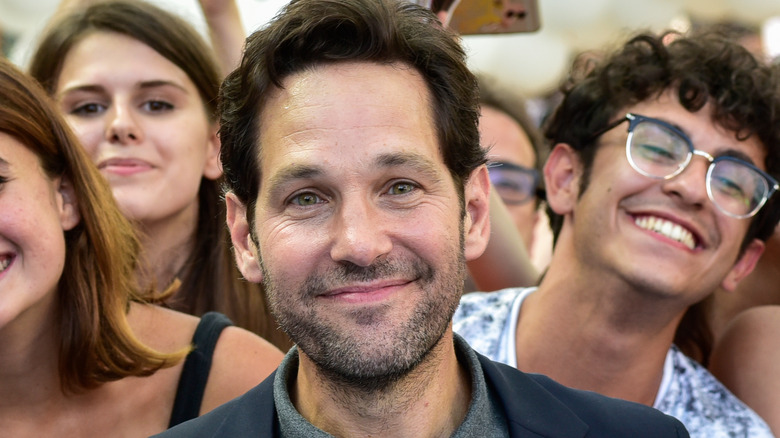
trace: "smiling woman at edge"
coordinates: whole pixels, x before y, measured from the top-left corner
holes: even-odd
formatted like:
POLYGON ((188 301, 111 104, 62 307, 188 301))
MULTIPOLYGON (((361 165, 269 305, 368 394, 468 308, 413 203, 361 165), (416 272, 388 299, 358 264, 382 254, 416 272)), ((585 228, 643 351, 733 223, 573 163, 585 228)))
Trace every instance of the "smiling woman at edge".
POLYGON ((142 246, 150 268, 141 278, 155 283, 160 290, 181 282, 179 289, 163 301, 164 306, 195 315, 214 310, 224 313, 239 326, 259 334, 285 351, 291 345, 289 339, 277 326, 266 305, 265 294, 261 286, 244 281, 234 264, 225 227, 224 204, 219 195, 219 176, 216 100, 220 77, 212 51, 189 24, 167 12, 146 3, 116 1, 100 3, 62 13, 47 29, 31 61, 30 72, 58 102, 66 117, 90 155, 107 178, 121 209, 142 231, 142 246))
MULTIPOLYGON (((43 90, 4 59, 0 62, 0 212, 0 330, 0 430, 7 436, 147 436, 168 428, 185 356, 199 318, 144 303, 134 278, 139 244, 132 227, 118 209, 109 188, 43 90)), ((282 354, 263 339, 241 329, 228 326, 219 338, 199 413, 206 412, 251 388, 275 368, 282 354)))

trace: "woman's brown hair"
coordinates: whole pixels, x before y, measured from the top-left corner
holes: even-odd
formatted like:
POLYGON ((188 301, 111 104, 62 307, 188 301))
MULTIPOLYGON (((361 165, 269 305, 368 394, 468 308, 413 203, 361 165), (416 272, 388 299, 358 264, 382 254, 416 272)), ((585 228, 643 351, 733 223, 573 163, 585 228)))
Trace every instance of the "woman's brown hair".
POLYGON ((139 244, 132 226, 119 211, 111 191, 43 89, 6 60, 0 58, 0 130, 16 139, 36 154, 45 173, 51 178, 62 177, 72 185, 81 223, 65 232, 66 250, 64 270, 58 285, 59 369, 63 390, 75 392, 96 387, 102 383, 130 376, 147 376, 161 368, 174 365, 186 354, 187 349, 171 354, 159 353, 140 343, 130 329, 126 315, 131 300, 140 298, 134 281, 139 244))
MULTIPOLYGON (((118 0, 97 3, 62 16, 48 27, 31 59, 30 72, 52 96, 55 92, 58 79, 65 59, 71 49, 85 37, 96 32, 111 32, 121 34, 142 42, 183 70, 194 83, 199 93, 210 121, 215 122, 220 81, 219 71, 211 49, 191 26, 183 20, 155 6, 139 1, 118 0)), ((199 211, 192 252, 177 278, 181 283, 177 291, 162 301, 165 306, 198 316, 213 310, 224 312, 236 325, 257 333, 284 351, 292 345, 289 339, 278 327, 268 308, 264 291, 260 285, 250 283, 242 279, 234 261, 226 228, 224 203, 221 197, 220 182, 202 177, 198 195, 199 211)))

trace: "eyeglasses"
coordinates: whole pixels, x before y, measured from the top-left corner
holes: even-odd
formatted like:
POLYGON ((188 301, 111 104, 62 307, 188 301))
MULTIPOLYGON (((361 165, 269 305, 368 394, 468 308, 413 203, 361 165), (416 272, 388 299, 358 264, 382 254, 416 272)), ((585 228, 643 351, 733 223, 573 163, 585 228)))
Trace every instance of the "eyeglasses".
POLYGON ((488 165, 490 180, 499 195, 505 204, 510 205, 521 205, 535 198, 544 199, 544 192, 539 186, 540 176, 537 170, 501 161, 492 162, 488 165))
POLYGON ((693 144, 686 134, 667 122, 649 117, 628 113, 625 117, 611 124, 602 133, 614 128, 625 121, 629 122, 626 150, 627 159, 634 170, 643 175, 657 179, 670 179, 681 173, 690 163, 695 154, 708 160, 710 164, 706 176, 706 187, 708 196, 718 209, 729 216, 737 218, 747 218, 755 215, 779 187, 777 181, 765 172, 744 160, 731 156, 714 157, 706 152, 694 149, 693 144))

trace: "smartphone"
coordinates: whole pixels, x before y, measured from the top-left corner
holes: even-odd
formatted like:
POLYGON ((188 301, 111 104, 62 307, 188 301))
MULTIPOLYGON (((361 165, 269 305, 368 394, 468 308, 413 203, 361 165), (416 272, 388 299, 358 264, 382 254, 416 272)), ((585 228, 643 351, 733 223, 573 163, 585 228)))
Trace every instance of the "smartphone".
POLYGON ((462 35, 533 32, 538 30, 540 26, 539 13, 537 0, 459 0, 451 14, 449 26, 462 35))

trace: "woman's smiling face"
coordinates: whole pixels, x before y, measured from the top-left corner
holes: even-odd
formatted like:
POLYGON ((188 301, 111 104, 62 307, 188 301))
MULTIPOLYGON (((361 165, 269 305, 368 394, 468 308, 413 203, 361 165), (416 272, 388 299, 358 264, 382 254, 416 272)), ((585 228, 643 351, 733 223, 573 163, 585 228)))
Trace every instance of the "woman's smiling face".
POLYGON ((69 184, 61 178, 50 178, 44 171, 37 156, 29 149, 13 137, 0 131, 0 225, 0 330, 18 318, 48 312, 55 304, 55 293, 65 262, 65 244, 64 231, 75 227, 79 221, 74 195, 69 184))
POLYGON ((195 85, 183 70, 142 42, 120 34, 108 32, 96 32, 85 37, 72 48, 66 57, 58 78, 55 96, 68 121, 93 160, 107 179, 122 210, 129 218, 145 223, 154 223, 197 211, 197 194, 202 176, 214 180, 221 175, 218 159, 219 144, 216 135, 216 125, 209 120, 201 97, 195 85))

